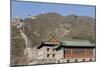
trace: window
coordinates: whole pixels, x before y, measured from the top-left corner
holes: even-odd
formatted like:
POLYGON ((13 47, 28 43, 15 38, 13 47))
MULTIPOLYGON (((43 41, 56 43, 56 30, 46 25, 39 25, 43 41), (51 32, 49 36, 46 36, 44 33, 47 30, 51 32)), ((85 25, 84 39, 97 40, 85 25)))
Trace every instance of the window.
POLYGON ((47 59, 50 55, 51 54, 47 54, 47 59))
POLYGON ((84 62, 85 60, 86 59, 81 60, 84 62))
POLYGON ((55 57, 55 54, 53 54, 53 57, 55 57))
POLYGON ((85 54, 85 49, 79 49, 79 50, 81 54, 85 54))
POLYGON ((76 60, 75 58, 75 62, 78 62, 77 58, 76 60))
POLYGON ((91 54, 93 54, 93 50, 92 49, 88 49, 88 53, 91 54))
POLYGON ((76 54, 84 54, 85 52, 85 50, 83 49, 73 49, 73 53, 76 54))
POLYGON ((80 51, 78 49, 74 49, 73 52, 75 54, 80 54, 80 51))
POLYGON ((67 63, 71 61, 69 60, 67 60, 67 63))
POLYGON ((65 54, 71 54, 71 50, 69 49, 65 49, 65 54))
POLYGON ((55 50, 54 48, 53 51, 55 50))
POLYGON ((47 48, 47 51, 49 51, 49 48, 47 48))
POLYGON ((92 61, 92 59, 89 60, 92 61))

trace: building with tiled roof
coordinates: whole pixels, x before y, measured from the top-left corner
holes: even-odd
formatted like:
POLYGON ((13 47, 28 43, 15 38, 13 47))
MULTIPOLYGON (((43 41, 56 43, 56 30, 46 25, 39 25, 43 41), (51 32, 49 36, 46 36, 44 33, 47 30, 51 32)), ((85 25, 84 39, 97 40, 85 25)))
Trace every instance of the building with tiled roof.
POLYGON ((93 44, 86 40, 75 40, 71 39, 73 40, 59 41, 59 39, 53 38, 48 41, 43 41, 37 48, 37 53, 38 53, 36 57, 38 57, 36 58, 42 61, 40 62, 41 61, 37 62, 39 64, 44 63, 42 64, 47 63, 60 63, 69 62, 73 62, 88 61, 95 61, 95 44, 93 44))

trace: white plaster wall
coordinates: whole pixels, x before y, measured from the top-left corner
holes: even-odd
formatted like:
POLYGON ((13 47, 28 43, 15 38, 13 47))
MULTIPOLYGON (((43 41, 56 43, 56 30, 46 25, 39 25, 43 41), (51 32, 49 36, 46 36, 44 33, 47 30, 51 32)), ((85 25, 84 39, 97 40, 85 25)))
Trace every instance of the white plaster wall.
POLYGON ((38 52, 37 59, 43 59, 44 55, 43 51, 44 53, 44 50, 39 49, 38 52))
POLYGON ((61 49, 57 51, 55 49, 53 52, 53 47, 49 47, 46 46, 42 47, 40 50, 39 48, 38 54, 38 58, 41 59, 58 59, 56 60, 63 58, 64 58, 64 56, 63 49, 61 49), (49 48, 49 51, 47 51, 47 48, 49 48), (47 54, 49 54, 49 57, 47 57, 47 54), (55 54, 54 58, 53 55, 53 54, 55 54))
POLYGON ((64 53, 62 48, 61 50, 57 51, 56 52, 56 59, 58 60, 64 58, 64 53))

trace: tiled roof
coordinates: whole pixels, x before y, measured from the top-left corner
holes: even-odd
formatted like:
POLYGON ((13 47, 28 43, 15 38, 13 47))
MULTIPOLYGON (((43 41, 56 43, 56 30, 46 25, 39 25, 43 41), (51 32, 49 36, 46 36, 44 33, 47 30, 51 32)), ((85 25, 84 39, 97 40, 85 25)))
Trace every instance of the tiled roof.
POLYGON ((95 43, 91 44, 93 43, 91 43, 87 40, 80 40, 74 39, 70 39, 68 40, 64 40, 55 42, 49 41, 43 41, 41 45, 40 44, 39 48, 43 46, 49 46, 47 45, 54 47, 56 46, 61 47, 90 47, 88 48, 93 47, 95 47, 95 43))
POLYGON ((65 41, 62 41, 64 46, 83 46, 84 48, 84 46, 88 47, 91 46, 95 46, 95 43, 91 44, 93 43, 91 43, 87 40, 69 40, 65 41))
POLYGON ((43 42, 43 44, 47 44, 56 45, 61 44, 58 42, 50 42, 47 41, 43 42))

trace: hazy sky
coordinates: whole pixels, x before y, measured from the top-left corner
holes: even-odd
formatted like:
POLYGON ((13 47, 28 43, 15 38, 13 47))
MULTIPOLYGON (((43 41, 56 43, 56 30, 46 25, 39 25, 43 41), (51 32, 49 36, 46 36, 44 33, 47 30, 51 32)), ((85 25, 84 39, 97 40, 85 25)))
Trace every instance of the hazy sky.
POLYGON ((75 5, 63 4, 59 4, 45 3, 38 3, 34 2, 36 3, 32 2, 20 2, 16 1, 18 2, 14 1, 12 3, 12 11, 11 9, 12 13, 12 18, 16 17, 17 16, 21 17, 22 18, 27 18, 29 14, 30 15, 37 15, 42 13, 43 15, 43 13, 54 12, 58 13, 64 16, 70 15, 71 14, 75 14, 81 16, 88 16, 96 18, 95 17, 95 6, 89 6, 83 5, 85 6, 81 5, 75 5))

